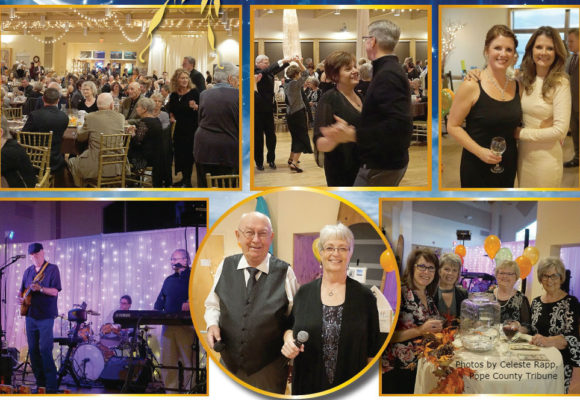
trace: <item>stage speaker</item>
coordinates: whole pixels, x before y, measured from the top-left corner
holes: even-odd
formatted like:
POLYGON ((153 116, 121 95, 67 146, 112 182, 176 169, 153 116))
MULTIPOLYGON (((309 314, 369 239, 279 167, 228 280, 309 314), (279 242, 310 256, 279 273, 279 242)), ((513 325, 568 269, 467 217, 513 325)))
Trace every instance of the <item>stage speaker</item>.
MULTIPOLYGON (((129 369, 129 357, 123 357, 113 356, 106 364, 100 376, 100 378, 107 389, 118 389, 122 388, 126 380, 129 369)), ((143 393, 149 383, 152 379, 152 368, 150 360, 135 358, 133 362, 134 367, 131 379, 131 389, 136 392, 143 393)))
POLYGON ((2 354, 0 357, 0 384, 11 385, 12 383, 12 371, 15 365, 14 359, 9 355, 2 354))

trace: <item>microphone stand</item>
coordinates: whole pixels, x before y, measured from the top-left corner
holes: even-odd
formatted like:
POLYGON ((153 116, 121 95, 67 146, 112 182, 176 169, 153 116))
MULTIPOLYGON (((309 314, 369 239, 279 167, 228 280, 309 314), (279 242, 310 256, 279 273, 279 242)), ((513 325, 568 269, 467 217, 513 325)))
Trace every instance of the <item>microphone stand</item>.
MULTIPOLYGON (((2 354, 4 350, 4 343, 6 338, 6 334, 3 328, 2 323, 3 320, 2 315, 2 308, 6 306, 6 293, 2 292, 3 274, 4 270, 17 261, 20 257, 12 257, 11 261, 4 264, 0 269, 0 297, 1 301, 0 308, 0 354, 2 354)), ((6 257, 6 248, 5 246, 5 259, 6 257)))

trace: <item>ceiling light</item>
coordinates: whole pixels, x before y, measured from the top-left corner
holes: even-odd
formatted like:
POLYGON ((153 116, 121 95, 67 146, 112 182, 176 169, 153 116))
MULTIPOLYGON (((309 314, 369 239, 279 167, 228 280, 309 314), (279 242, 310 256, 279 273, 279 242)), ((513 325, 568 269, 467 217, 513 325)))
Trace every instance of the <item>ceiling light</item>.
POLYGON ((267 14, 273 14, 274 12, 274 10, 272 9, 268 9, 267 12, 267 14))
POLYGON ((340 9, 335 9, 337 10, 334 10, 333 14, 336 15, 340 15, 341 13, 340 9))

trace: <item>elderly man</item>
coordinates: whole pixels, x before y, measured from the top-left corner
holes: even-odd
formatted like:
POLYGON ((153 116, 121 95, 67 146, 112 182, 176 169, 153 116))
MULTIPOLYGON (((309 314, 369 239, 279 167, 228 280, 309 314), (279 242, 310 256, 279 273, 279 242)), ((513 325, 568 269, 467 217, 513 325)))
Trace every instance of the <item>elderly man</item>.
POLYGON ((136 109, 136 105, 139 99, 142 98, 141 91, 141 87, 139 82, 133 82, 128 85, 127 91, 128 97, 121 103, 119 111, 125 118, 129 124, 135 125, 140 119, 137 113, 136 109))
POLYGON ((208 344, 213 348, 218 340, 224 347, 221 352, 222 363, 238 378, 257 388, 279 394, 285 394, 287 375, 286 360, 281 354, 280 350, 283 343, 283 334, 289 327, 288 317, 298 285, 293 270, 289 264, 270 255, 268 251, 273 239, 272 225, 269 218, 258 212, 250 212, 242 216, 235 234, 243 253, 226 257, 217 268, 213 287, 205 302, 208 344))
POLYGON ((412 122, 410 88, 407 77, 401 69, 394 51, 399 39, 400 33, 399 27, 389 20, 379 20, 370 24, 368 36, 363 37, 368 58, 372 60, 373 70, 373 76, 364 101, 361 117, 362 123, 357 132, 357 141, 362 163, 355 181, 354 186, 398 186, 404 175, 408 165, 409 157, 408 151, 412 132, 412 122))
POLYGON ((33 97, 34 95, 34 91, 33 86, 29 83, 28 79, 21 79, 21 84, 18 88, 18 90, 22 92, 25 97, 33 97))
MULTIPOLYGON (((101 93, 97 99, 97 103, 98 111, 85 115, 84 125, 78 130, 77 141, 83 142, 89 141, 88 149, 77 157, 69 158, 68 163, 74 182, 77 187, 82 187, 83 179, 97 179, 100 147, 100 138, 101 134, 120 134, 124 132, 125 117, 121 114, 113 111, 114 105, 114 101, 111 93, 101 93)), ((109 165, 104 167, 103 176, 113 176, 121 174, 121 167, 109 165)))
POLYGON ((568 49, 572 54, 568 60, 566 67, 566 71, 570 77, 570 86, 572 94, 572 110, 570 124, 570 130, 573 141, 574 151, 573 159, 564 163, 564 167, 569 168, 579 166, 579 112, 579 74, 578 61, 579 41, 578 28, 569 30, 567 38, 568 49))
MULTIPOLYGON (((57 108, 60 97, 60 91, 53 88, 49 88, 45 90, 43 97, 44 107, 30 113, 22 131, 27 132, 53 132, 52 139, 50 163, 51 173, 58 174, 60 179, 66 163, 64 157, 61 151, 61 144, 64 133, 68 126, 69 120, 68 116, 57 108)), ((55 186, 60 186, 56 181, 55 186)))
POLYGON ((290 59, 286 59, 280 60, 276 63, 271 65, 269 59, 266 55, 257 55, 255 62, 255 75, 261 74, 261 78, 257 83, 257 89, 255 93, 254 116, 254 161, 258 170, 263 170, 264 154, 263 156, 264 138, 265 134, 266 140, 267 153, 266 160, 271 169, 276 169, 275 159, 276 139, 274 121, 274 109, 273 105, 274 93, 274 76, 285 68, 289 66, 290 59))
POLYGON ((203 75, 195 69, 196 64, 196 60, 192 57, 184 57, 183 61, 182 66, 186 71, 190 73, 190 78, 192 82, 198 90, 200 94, 206 89, 205 79, 203 75))

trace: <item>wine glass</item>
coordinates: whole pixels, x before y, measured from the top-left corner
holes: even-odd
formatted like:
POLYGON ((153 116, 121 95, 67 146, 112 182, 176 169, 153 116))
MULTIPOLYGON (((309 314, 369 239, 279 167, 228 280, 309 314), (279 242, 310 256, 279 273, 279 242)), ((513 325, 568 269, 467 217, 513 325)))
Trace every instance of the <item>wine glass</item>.
MULTIPOLYGON (((493 154, 500 156, 505 152, 507 145, 506 147, 506 142, 504 138, 502 137, 494 137, 491 142, 490 149, 491 150, 493 154)), ((491 172, 494 173, 502 173, 504 170, 504 168, 498 164, 491 168, 491 172)))

